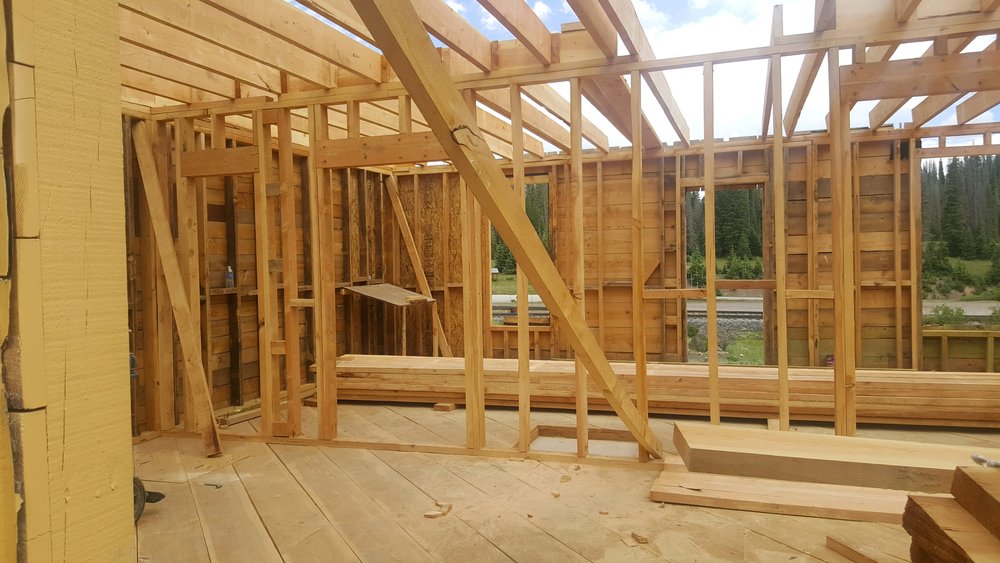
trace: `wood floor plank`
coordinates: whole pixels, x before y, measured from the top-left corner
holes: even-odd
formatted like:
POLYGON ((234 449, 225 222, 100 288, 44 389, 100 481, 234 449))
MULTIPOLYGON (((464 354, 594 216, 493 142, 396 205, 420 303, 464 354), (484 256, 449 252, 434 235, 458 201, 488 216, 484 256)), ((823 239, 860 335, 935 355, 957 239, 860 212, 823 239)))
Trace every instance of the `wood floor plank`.
POLYGON ((337 528, 355 553, 363 560, 430 561, 434 558, 394 521, 392 517, 331 460, 317 448, 309 446, 293 446, 271 445, 272 449, 325 515, 337 528))
POLYGON ((138 561, 153 563, 181 561, 193 563, 209 562, 210 558, 202 527, 190 487, 186 482, 178 484, 165 482, 149 483, 149 489, 163 493, 166 498, 155 504, 148 504, 137 525, 138 561))
POLYGON ((449 444, 447 440, 424 427, 401 415, 380 405, 356 404, 356 412, 393 436, 394 440, 403 443, 436 444, 449 444))
POLYGON ((524 511, 533 515, 532 522, 586 559, 593 561, 605 560, 610 561, 626 560, 643 561, 659 560, 658 556, 642 546, 635 548, 629 546, 631 535, 624 537, 605 527, 596 515, 584 514, 575 511, 550 492, 545 493, 528 486, 520 480, 498 468, 491 460, 479 459, 469 460, 452 456, 432 456, 447 469, 510 509, 524 511), (586 529, 587 533, 581 534, 580 529, 586 529))
POLYGON ((133 456, 136 467, 136 476, 145 481, 167 482, 178 484, 187 484, 187 474, 182 463, 181 454, 177 448, 177 441, 174 437, 161 437, 135 445, 133 449, 133 456))
POLYGON ((506 555, 462 520, 447 516, 431 519, 425 518, 424 513, 438 509, 435 500, 369 451, 337 448, 319 448, 329 458, 392 517, 403 528, 429 552, 437 558, 444 560, 487 562, 510 561, 506 555))
MULTIPOLYGON (((504 552, 507 556, 516 561, 586 561, 580 555, 536 525, 526 511, 512 509, 494 499, 441 465, 431 456, 409 453, 381 451, 372 452, 432 498, 440 499, 453 505, 451 515, 463 521, 504 552)), ((472 458, 457 457, 464 460, 472 458)))
POLYGON ((284 559, 288 560, 290 553, 301 553, 300 544, 309 540, 309 551, 324 553, 338 561, 358 561, 357 557, 323 513, 268 446, 262 443, 238 442, 232 444, 228 449, 232 454, 246 456, 233 465, 271 539, 284 559))
POLYGON ((258 562, 280 562, 281 558, 235 470, 230 466, 225 466, 210 472, 192 478, 189 483, 203 528, 209 552, 213 562, 220 563, 253 561, 258 562))

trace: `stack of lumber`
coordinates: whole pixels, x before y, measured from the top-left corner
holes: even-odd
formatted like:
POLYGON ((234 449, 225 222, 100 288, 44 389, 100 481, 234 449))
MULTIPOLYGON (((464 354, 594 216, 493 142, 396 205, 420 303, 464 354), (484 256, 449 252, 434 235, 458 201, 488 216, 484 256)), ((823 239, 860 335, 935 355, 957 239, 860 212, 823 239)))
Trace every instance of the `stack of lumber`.
MULTIPOLYGON (((857 372, 857 420, 869 423, 943 426, 1000 427, 1000 379, 994 374, 861 370, 857 372)), ((443 402, 463 403, 465 395, 464 359, 458 358, 346 355, 338 358, 338 392, 341 399, 432 403, 443 402)), ((709 411, 707 365, 649 363, 648 368, 649 412, 674 415, 707 416, 709 411)), ((775 367, 720 366, 721 412, 725 417, 777 418, 777 379, 775 367)), ((831 368, 791 368, 789 377, 791 417, 796 420, 833 420, 833 384, 831 368)), ((575 405, 575 366, 571 360, 531 360, 532 407, 573 409, 575 405)), ((517 406, 518 396, 516 359, 485 359, 484 363, 486 403, 494 406, 517 406)), ((628 390, 634 388, 635 363, 614 361, 611 365, 628 390)), ((590 408, 611 410, 596 386, 589 391, 590 408)))
POLYGON ((903 515, 903 528, 912 536, 911 557, 914 562, 935 561, 1000 561, 1000 470, 982 467, 960 467, 955 470, 950 495, 935 496, 911 495, 903 515))
MULTIPOLYGON (((668 464, 651 489, 651 500, 661 502, 784 514, 879 522, 900 523, 910 492, 944 493, 952 489, 952 475, 956 466, 967 463, 972 452, 966 447, 792 432, 778 432, 752 428, 676 422, 673 440, 685 467, 668 464)), ((1000 450, 979 452, 990 457, 1000 454, 1000 450)))

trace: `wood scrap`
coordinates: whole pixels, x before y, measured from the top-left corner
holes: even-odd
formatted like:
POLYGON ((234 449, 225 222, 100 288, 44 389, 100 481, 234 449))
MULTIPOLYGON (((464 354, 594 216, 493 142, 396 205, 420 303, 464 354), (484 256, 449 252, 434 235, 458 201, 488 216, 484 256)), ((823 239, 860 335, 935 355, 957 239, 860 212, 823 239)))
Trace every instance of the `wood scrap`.
POLYGON ((649 542, 648 537, 639 533, 635 531, 631 531, 631 537, 639 544, 648 544, 649 542))
POLYGON ((449 412, 453 411, 457 408, 455 403, 435 403, 432 410, 439 412, 449 412))
POLYGON ((451 512, 453 506, 449 503, 436 502, 437 509, 425 512, 423 515, 426 518, 433 519, 442 517, 446 515, 451 512))
POLYGON ((875 522, 900 523, 907 498, 906 492, 852 486, 797 482, 748 477, 689 472, 669 465, 652 486, 650 496, 652 501, 708 507, 792 515, 875 522))
POLYGON ((995 561, 1000 554, 1000 539, 994 536, 959 504, 953 497, 945 496, 911 495, 903 515, 903 527, 911 536, 916 544, 934 561, 995 561))

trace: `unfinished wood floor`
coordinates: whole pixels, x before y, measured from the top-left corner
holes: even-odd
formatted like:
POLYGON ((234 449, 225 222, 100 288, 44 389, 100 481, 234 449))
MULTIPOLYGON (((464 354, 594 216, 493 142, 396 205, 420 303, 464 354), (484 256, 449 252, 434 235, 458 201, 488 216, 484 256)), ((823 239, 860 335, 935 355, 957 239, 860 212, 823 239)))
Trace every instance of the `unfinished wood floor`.
MULTIPOLYGON (((493 561, 848 561, 825 546, 827 534, 874 547, 907 559, 909 539, 899 526, 774 515, 651 503, 648 490, 659 471, 568 463, 225 441, 226 455, 213 459, 201 457, 199 438, 160 437, 135 446, 136 469, 149 489, 166 493, 166 499, 148 507, 138 526, 139 561, 493 561), (443 518, 427 519, 422 514, 435 509, 435 501, 453 504, 453 510, 443 518), (637 544, 633 532, 649 538, 648 544, 637 544)), ((341 404, 341 435, 356 440, 457 444, 464 440, 464 411, 434 412, 430 405, 341 404)), ((864 436, 999 447, 1000 432, 939 430, 862 429, 864 436)), ((488 409, 490 446, 510 447, 517 441, 516 411, 488 409)), ((534 423, 572 427, 575 418, 566 412, 533 412, 534 423)), ((635 444, 592 442, 592 450, 610 455, 634 453, 635 444)), ((658 417, 651 423, 670 452, 672 421, 658 417)), ((614 416, 592 415, 589 420, 595 428, 621 428, 614 416)), ((558 449, 564 446, 556 438, 535 442, 537 448, 558 449)), ((236 431, 252 432, 255 420, 232 427, 236 431)), ((819 426, 798 426, 797 432, 828 432, 819 426)), ((315 410, 305 407, 303 417, 311 422, 315 410)))

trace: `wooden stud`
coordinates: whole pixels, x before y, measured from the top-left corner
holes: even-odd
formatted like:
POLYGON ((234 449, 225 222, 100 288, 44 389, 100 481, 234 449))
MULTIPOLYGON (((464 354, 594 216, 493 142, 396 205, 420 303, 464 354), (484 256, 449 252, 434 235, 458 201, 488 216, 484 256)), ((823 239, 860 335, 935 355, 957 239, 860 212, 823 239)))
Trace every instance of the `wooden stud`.
POLYGON ((158 254, 163 266, 167 291, 174 314, 174 321, 177 327, 185 369, 185 373, 193 399, 198 424, 206 454, 210 456, 221 455, 222 449, 212 407, 210 391, 203 367, 198 332, 195 328, 193 311, 190 305, 185 284, 172 240, 166 211, 162 204, 163 198, 146 124, 138 121, 133 127, 133 139, 142 177, 145 194, 158 254))
POLYGON ((855 396, 855 349, 854 333, 856 329, 854 299, 854 238, 852 194, 853 190, 851 149, 849 137, 849 103, 841 97, 840 86, 839 51, 832 47, 828 52, 830 104, 832 223, 834 306, 834 378, 835 430, 838 435, 854 435, 856 427, 855 396))
POLYGON ((898 140, 892 144, 893 158, 893 227, 894 247, 893 251, 894 265, 894 285, 895 363, 897 369, 903 369, 903 355, 902 288, 903 284, 902 273, 902 262, 903 244, 901 231, 902 211, 901 202, 902 198, 901 187, 901 156, 900 152, 901 144, 898 140))
MULTIPOLYGON (((528 282, 522 269, 519 265, 516 272, 517 308, 517 348, 518 370, 518 450, 526 453, 530 448, 531 415, 530 410, 531 396, 529 362, 530 348, 528 327, 529 319, 528 282)), ((513 151, 513 186, 515 194, 524 207, 526 203, 524 167, 523 133, 521 87, 514 84, 510 89, 511 122, 513 151)))
MULTIPOLYGON (((685 192, 681 183, 682 157, 675 154, 674 160, 675 236, 675 259, 676 287, 682 290, 686 285, 686 231, 685 192)), ((687 323, 685 299, 678 297, 675 301, 675 310, 679 318, 677 328, 678 361, 687 362, 687 346, 686 333, 687 323)))
POLYGON ((718 323, 716 289, 716 273, 715 194, 714 113, 714 69, 712 61, 703 65, 704 79, 704 139, 703 143, 704 157, 704 195, 706 270, 706 310, 708 345, 710 423, 717 424, 721 423, 720 410, 719 363, 718 352, 718 323))
POLYGON ((922 268, 921 185, 920 159, 917 155, 916 143, 915 139, 910 139, 908 152, 910 164, 908 177, 909 213, 909 238, 910 304, 911 342, 911 369, 920 369, 922 360, 922 340, 921 333, 923 322, 921 301, 922 297, 922 283, 921 276, 922 268))
MULTIPOLYGON (((585 286, 583 231, 583 175, 582 152, 582 98, 580 81, 575 79, 570 81, 571 122, 570 126, 571 138, 569 187, 567 207, 573 238, 569 248, 570 264, 570 280, 574 299, 581 312, 584 312, 585 286)), ((575 362, 576 368, 576 426, 577 456, 586 457, 589 449, 588 414, 588 388, 586 370, 578 357, 575 362)))
POLYGON ((467 447, 471 449, 479 449, 485 446, 483 372, 483 361, 482 340, 479 335, 482 294, 477 279, 476 270, 481 266, 476 259, 479 252, 474 240, 474 231, 478 229, 472 210, 472 197, 463 179, 461 183, 462 248, 463 284, 465 291, 463 299, 464 329, 464 347, 466 390, 466 417, 467 447))
MULTIPOLYGON (((178 257, 190 311, 195 312, 200 310, 200 293, 198 249, 198 218, 197 195, 194 183, 186 178, 180 165, 182 153, 194 149, 194 135, 193 120, 188 118, 180 118, 174 121, 174 156, 177 210, 177 245, 178 257)), ((184 403, 185 413, 183 418, 186 431, 197 431, 197 419, 195 415, 194 392, 189 386, 189 380, 184 380, 184 403)), ((195 332, 201 334, 200 316, 194 316, 192 321, 195 332)))
MULTIPOLYGON (((813 143, 806 147, 806 214, 807 236, 807 289, 813 291, 816 287, 816 254, 815 243, 817 219, 816 190, 816 148, 813 143)), ((807 306, 807 334, 808 342, 809 366, 817 366, 818 338, 819 331, 818 320, 818 304, 813 300, 809 300, 807 306)))
POLYGON ((254 176, 254 210, 256 257, 259 378, 259 384, 261 400, 261 433, 266 436, 273 435, 274 424, 279 413, 277 408, 279 391, 277 387, 277 372, 274 367, 271 342, 275 335, 273 327, 277 320, 277 312, 270 295, 277 289, 272 288, 272 273, 269 267, 271 252, 270 220, 268 210, 267 183, 271 164, 270 151, 263 148, 271 146, 269 126, 264 124, 263 113, 259 110, 253 113, 255 143, 259 149, 259 162, 258 171, 254 176))
POLYGON ((296 203, 294 183, 294 164, 292 150, 291 112, 287 108, 278 111, 278 179, 280 186, 281 257, 282 263, 284 339, 284 356, 287 397, 287 419, 292 435, 301 433, 301 370, 300 347, 300 310, 293 304, 298 298, 298 267, 296 231, 296 203))
MULTIPOLYGON (((316 151, 311 143, 308 163, 309 183, 308 187, 310 240, 313 241, 310 257, 314 300, 314 342, 316 370, 317 408, 317 434, 320 439, 334 439, 337 434, 337 399, 336 358, 337 354, 336 313, 336 254, 334 237, 333 200, 330 179, 331 173, 318 168, 316 151)), ((309 108, 310 130, 310 139, 318 141, 324 139, 328 130, 328 113, 325 106, 316 105, 309 108)))
MULTIPOLYGON (((632 121, 631 210, 632 285, 631 290, 632 324, 632 340, 636 374, 637 408, 641 417, 648 422, 648 396, 646 356, 646 332, 644 313, 643 291, 645 284, 642 210, 643 185, 643 167, 641 114, 641 75, 634 71, 631 76, 631 88, 630 113, 632 121)), ((647 462, 649 453, 639 447, 639 459, 647 462)))
POLYGON ((786 220, 785 203, 786 199, 784 142, 781 130, 783 120, 781 80, 781 57, 775 54, 772 58, 773 126, 775 131, 772 148, 771 188, 774 194, 775 270, 777 325, 778 392, 779 422, 779 430, 789 430, 788 330, 786 290, 787 289, 786 220))

